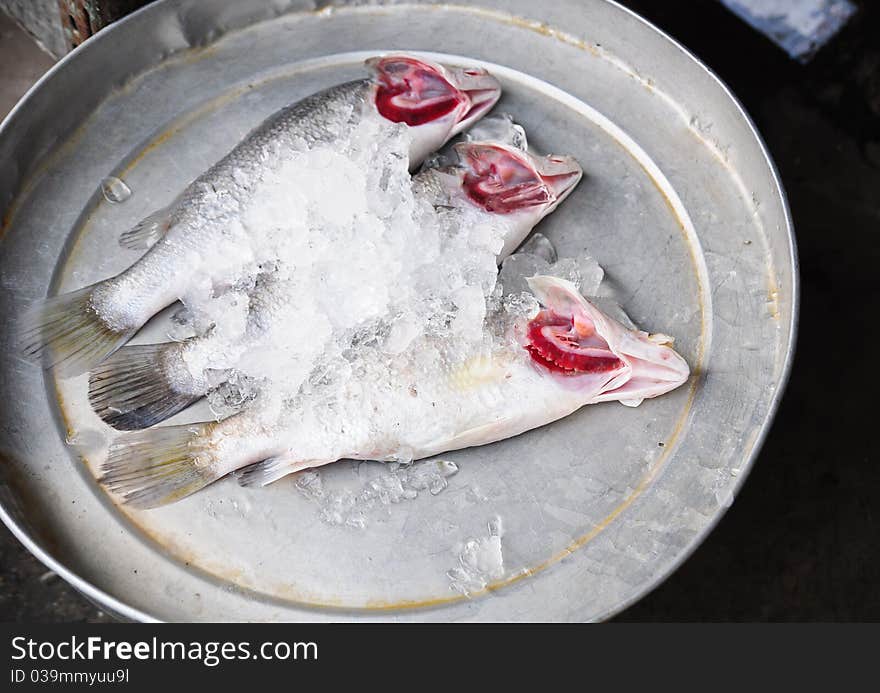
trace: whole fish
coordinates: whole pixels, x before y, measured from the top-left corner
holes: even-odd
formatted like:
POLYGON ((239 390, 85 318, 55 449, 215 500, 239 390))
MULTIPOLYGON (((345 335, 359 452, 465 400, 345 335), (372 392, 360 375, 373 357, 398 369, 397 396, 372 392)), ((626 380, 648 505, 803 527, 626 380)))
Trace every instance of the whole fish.
POLYGON ((209 260, 203 250, 222 247, 253 200, 264 170, 277 166, 305 148, 333 142, 354 132, 367 117, 406 125, 410 134, 410 166, 417 164, 452 137, 474 123, 492 108, 500 96, 500 83, 483 69, 447 66, 404 55, 394 55, 366 61, 376 76, 332 87, 285 108, 268 118, 221 160, 188 186, 174 202, 143 221, 121 238, 123 246, 152 247, 139 261, 117 276, 61 296, 50 298, 31 309, 22 319, 20 345, 25 355, 68 376, 89 370, 129 340, 152 316, 184 295, 193 277, 209 260))
MULTIPOLYGON (((426 199, 437 208, 462 218, 462 223, 479 223, 481 217, 503 223, 504 243, 498 257, 499 263, 517 247, 534 227, 569 195, 582 177, 582 169, 573 158, 559 155, 537 156, 501 142, 468 142, 454 146, 460 161, 458 166, 425 169, 413 178, 414 197, 426 199)), ((161 422, 190 405, 226 380, 230 372, 209 363, 211 351, 222 336, 209 334, 188 341, 124 347, 93 369, 89 381, 89 399, 94 409, 105 422, 120 430, 138 430, 161 422), (192 375, 186 364, 207 362, 209 366, 199 375, 192 375)), ((272 325, 302 320, 304 307, 283 300, 284 290, 265 291, 266 297, 253 296, 246 338, 254 347, 272 341, 272 325)))
POLYGON ((315 395, 293 405, 281 424, 269 424, 250 410, 217 422, 158 428, 122 436, 111 445, 101 481, 132 505, 148 508, 178 500, 239 469, 245 485, 264 485, 293 472, 346 458, 373 460, 411 460, 506 439, 564 417, 587 404, 617 400, 631 405, 667 392, 684 383, 690 373, 686 362, 670 347, 670 338, 624 328, 585 299, 571 282, 548 276, 535 276, 528 283, 543 308, 535 314, 515 318, 511 331, 516 337, 497 343, 495 348, 449 358, 425 340, 404 358, 369 362, 326 401, 315 395))

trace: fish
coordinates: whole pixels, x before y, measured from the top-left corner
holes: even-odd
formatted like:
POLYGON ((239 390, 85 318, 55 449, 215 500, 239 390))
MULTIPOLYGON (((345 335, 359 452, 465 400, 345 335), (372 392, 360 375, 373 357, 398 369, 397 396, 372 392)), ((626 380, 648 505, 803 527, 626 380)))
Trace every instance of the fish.
POLYGON ((189 185, 168 207, 158 210, 121 236, 120 243, 125 247, 150 249, 135 263, 121 274, 78 290, 39 302, 25 313, 18 328, 19 352, 66 377, 85 373, 126 343, 151 317, 183 296, 204 258, 199 249, 221 247, 253 197, 263 171, 318 143, 331 143, 355 131, 367 118, 377 117, 384 123, 404 124, 410 134, 409 159, 411 167, 485 115, 500 98, 501 84, 483 68, 444 65, 407 55, 387 55, 366 61, 374 76, 331 87, 278 111, 254 129, 228 154, 189 185))
MULTIPOLYGON (((583 169, 573 157, 553 154, 542 156, 499 141, 473 141, 456 144, 453 148, 459 160, 457 165, 425 169, 415 176, 412 183, 414 195, 430 201, 434 206, 460 216, 468 209, 467 224, 484 217, 503 220, 504 238, 498 257, 499 263, 516 249, 539 222, 552 212, 569 196, 583 176, 583 169)), ((209 334, 185 341, 123 347, 91 371, 89 381, 89 399, 93 408, 106 423, 118 430, 139 430, 161 422, 197 401, 227 379, 229 371, 215 369, 194 377, 188 370, 187 363, 204 363, 217 336, 209 334)), ((297 311, 291 313, 283 302, 251 298, 260 308, 252 307, 248 327, 248 339, 255 343, 264 342, 271 325, 280 320, 298 320, 297 311)))
POLYGON ((530 277, 529 286, 540 307, 526 315, 515 315, 503 331, 510 336, 489 348, 455 356, 455 351, 431 350, 430 342, 424 340, 408 358, 373 361, 343 383, 341 390, 324 402, 314 395, 292 405, 279 426, 249 410, 220 421, 157 428, 122 435, 112 443, 102 469, 101 483, 132 507, 151 508, 177 501, 234 472, 244 486, 263 486, 299 470, 321 466, 343 458, 380 461, 421 459, 450 451, 500 441, 564 418, 585 405, 613 401, 633 405, 676 389, 689 378, 689 364, 673 349, 671 337, 627 328, 606 315, 582 295, 574 284, 555 276, 530 277))

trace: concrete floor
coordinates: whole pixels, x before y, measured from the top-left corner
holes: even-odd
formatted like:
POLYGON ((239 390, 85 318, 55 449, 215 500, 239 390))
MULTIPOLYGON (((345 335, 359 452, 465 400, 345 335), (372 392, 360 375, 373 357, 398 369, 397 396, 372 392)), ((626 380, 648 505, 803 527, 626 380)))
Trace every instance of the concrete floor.
MULTIPOLYGON (((792 379, 774 427, 751 476, 733 506, 707 541, 666 583, 617 618, 621 620, 775 620, 880 620, 880 552, 876 549, 880 528, 880 467, 873 434, 875 403, 870 399, 877 376, 869 361, 877 342, 878 268, 880 264, 880 61, 880 11, 864 3, 859 17, 808 66, 798 65, 716 3, 708 0, 629 0, 625 3, 683 42, 722 76, 752 114, 778 165, 790 199, 798 238, 802 278, 802 312, 798 352, 792 379)), ((0 621, 96 621, 108 618, 47 571, 3 529, 0 534, 0 621)), ((52 63, 21 33, 0 16, 0 114, 52 63)))

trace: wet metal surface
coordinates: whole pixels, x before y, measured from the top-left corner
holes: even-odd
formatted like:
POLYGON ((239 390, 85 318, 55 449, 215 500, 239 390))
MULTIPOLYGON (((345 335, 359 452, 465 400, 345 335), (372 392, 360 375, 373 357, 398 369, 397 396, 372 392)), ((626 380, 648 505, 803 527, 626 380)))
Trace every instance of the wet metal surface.
MULTIPOLYGON (((545 229, 564 256, 590 249, 622 288, 625 307, 639 324, 671 333, 697 373, 688 387, 633 411, 605 404, 511 441, 455 455, 461 470, 441 496, 421 498, 361 532, 324 526, 290 483, 253 493, 225 481, 185 502, 152 513, 122 514, 94 483, 90 468, 101 461, 99 449, 79 459, 63 441, 102 432, 85 405, 83 379, 55 384, 50 377, 43 396, 40 373, 16 362, 2 383, 4 401, 24 401, 27 406, 3 412, 2 444, 16 479, 5 505, 25 540, 42 544, 78 587, 128 616, 170 619, 229 618, 596 619, 618 610, 655 584, 695 546, 733 499, 765 428, 784 375, 794 316, 794 276, 785 210, 771 169, 748 123, 720 85, 679 49, 618 8, 600 2, 550 5, 546 24, 526 20, 529 3, 464 7, 353 8, 279 16, 249 15, 243 2, 205 17, 197 3, 167 2, 134 16, 74 57, 53 78, 87 75, 129 30, 143 37, 126 64, 105 68, 106 80, 50 126, 44 118, 61 88, 50 80, 7 125, 0 139, 0 156, 17 162, 18 172, 0 192, 8 225, 0 249, 7 315, 52 287, 66 291, 112 273, 132 261, 112 245, 118 232, 170 199, 175 190, 221 155, 253 124, 290 99, 358 73, 358 49, 414 48, 447 52, 493 63, 506 88, 504 107, 518 115, 538 147, 574 153, 585 165, 589 178, 545 229), (505 519, 505 575, 488 594, 460 600, 450 590, 444 571, 455 564, 455 543, 484 530, 489 507, 505 519), (120 175, 135 192, 123 205, 104 204, 97 186, 106 175, 120 175), (16 513, 16 495, 39 499, 16 513), (217 39, 221 29, 239 29, 257 19, 268 20, 217 39), (58 420, 58 435, 46 435, 46 422, 58 420), (489 502, 468 500, 477 487, 489 502), (175 53, 159 65, 163 50, 175 53)), ((327 472, 340 485, 352 483, 353 468, 342 462, 327 472)))

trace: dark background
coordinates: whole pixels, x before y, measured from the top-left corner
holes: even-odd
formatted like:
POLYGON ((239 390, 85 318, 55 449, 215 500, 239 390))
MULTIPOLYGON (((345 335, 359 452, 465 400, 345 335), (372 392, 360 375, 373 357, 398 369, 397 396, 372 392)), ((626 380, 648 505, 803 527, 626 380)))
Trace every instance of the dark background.
POLYGON ((880 620, 880 471, 873 427, 877 408, 870 395, 878 380, 869 363, 877 345, 880 256, 880 9, 865 1, 851 24, 804 67, 713 1, 625 2, 702 58, 733 90, 757 124, 779 168, 792 211, 800 259, 802 305, 794 370, 773 428, 739 497, 707 541, 665 584, 618 617, 622 620, 880 620))
MULTIPOLYGON (((684 44, 715 71, 729 85, 756 122, 780 170, 793 214, 801 264, 802 304, 797 353, 791 380, 774 426, 750 476, 732 508, 697 552, 659 588, 619 616, 617 620, 684 621, 803 621, 880 620, 880 476, 874 435, 876 375, 870 359, 878 346, 878 273, 880 250, 880 11, 864 1, 856 18, 806 66, 799 64, 713 0, 631 0, 623 2, 684 44)), ((4 530, 0 530, 0 621, 79 621, 108 619, 36 561, 4 530)))

